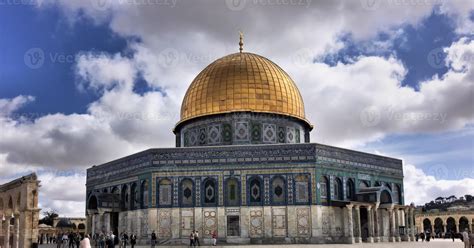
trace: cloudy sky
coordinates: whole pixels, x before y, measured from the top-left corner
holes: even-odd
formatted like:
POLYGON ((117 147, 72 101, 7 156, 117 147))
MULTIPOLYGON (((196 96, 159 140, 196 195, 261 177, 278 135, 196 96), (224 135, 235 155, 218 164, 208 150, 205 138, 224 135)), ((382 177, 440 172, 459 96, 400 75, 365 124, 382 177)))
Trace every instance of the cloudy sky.
POLYGON ((404 160, 406 201, 421 204, 439 196, 474 194, 474 6, 470 0, 357 0, 350 1, 282 0, 228 0, 222 1, 148 0, 0 0, 0 183, 33 171, 37 172, 42 182, 40 208, 58 210, 61 216, 80 216, 84 214, 85 182, 85 168, 152 147, 171 147, 174 140, 171 130, 179 118, 179 107, 186 89, 196 74, 215 59, 238 51, 238 31, 244 31, 244 50, 262 55, 274 61, 287 71, 297 83, 305 101, 307 118, 313 123, 312 141, 396 157, 404 160))

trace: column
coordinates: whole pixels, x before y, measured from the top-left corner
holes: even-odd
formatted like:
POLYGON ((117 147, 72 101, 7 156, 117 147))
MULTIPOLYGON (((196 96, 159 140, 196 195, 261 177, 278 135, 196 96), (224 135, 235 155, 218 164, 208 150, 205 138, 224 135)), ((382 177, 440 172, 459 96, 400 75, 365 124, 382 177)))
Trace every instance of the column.
POLYGON ((354 235, 353 216, 352 211, 353 205, 347 205, 345 210, 347 215, 345 219, 345 226, 347 242, 348 243, 352 244, 355 243, 354 235))
POLYGON ((4 248, 6 248, 10 247, 9 241, 10 239, 10 217, 5 216, 4 229, 5 230, 4 233, 4 248))
POLYGON ((374 242, 378 242, 380 241, 379 238, 380 234, 379 225, 379 210, 377 205, 373 208, 374 224, 374 242))
POLYGON ((394 225, 394 235, 396 243, 401 241, 399 230, 400 223, 399 220, 399 211, 401 211, 397 208, 395 208, 394 211, 394 216, 395 220, 394 225))
POLYGON ((410 206, 409 214, 410 212, 409 216, 411 223, 411 228, 410 232, 411 240, 414 241, 415 241, 415 236, 416 228, 414 220, 414 206, 410 206))
POLYGON ((91 214, 90 216, 91 222, 91 232, 93 235, 97 233, 95 223, 95 214, 91 214))
POLYGON ((360 243, 362 242, 361 233, 361 229, 360 212, 360 208, 359 206, 355 206, 355 221, 356 229, 355 238, 355 242, 360 243))
POLYGON ((18 214, 17 213, 14 217, 14 232, 12 248, 19 248, 19 237, 20 229, 19 231, 20 219, 20 215, 18 214))
POLYGON ((389 216, 389 242, 395 242, 395 236, 394 238, 395 233, 394 222, 394 217, 393 208, 388 208, 389 216))
POLYGON ((374 225, 373 221, 374 221, 372 210, 372 206, 368 206, 367 208, 368 224, 368 235, 367 242, 372 243, 374 242, 374 238, 373 240, 374 234, 374 225))

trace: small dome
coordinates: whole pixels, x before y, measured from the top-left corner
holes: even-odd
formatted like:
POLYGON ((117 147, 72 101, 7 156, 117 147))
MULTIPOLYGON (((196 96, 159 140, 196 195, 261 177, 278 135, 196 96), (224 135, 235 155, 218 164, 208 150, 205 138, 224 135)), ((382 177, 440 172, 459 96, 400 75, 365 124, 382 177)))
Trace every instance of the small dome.
POLYGON ((187 91, 182 103, 181 110, 181 119, 178 125, 183 122, 197 117, 234 112, 244 111, 277 114, 294 117, 301 120, 310 125, 306 119, 303 101, 300 93, 296 85, 289 75, 277 65, 268 59, 258 55, 250 53, 234 53, 221 58, 208 65, 193 81, 187 91))

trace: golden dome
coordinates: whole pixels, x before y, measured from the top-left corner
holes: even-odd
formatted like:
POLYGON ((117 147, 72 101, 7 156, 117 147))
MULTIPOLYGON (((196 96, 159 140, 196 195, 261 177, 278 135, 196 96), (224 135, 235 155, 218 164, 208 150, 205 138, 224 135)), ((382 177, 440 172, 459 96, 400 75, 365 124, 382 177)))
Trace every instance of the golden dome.
POLYGON ((297 118, 309 124, 305 117, 304 104, 298 88, 288 74, 277 65, 268 59, 258 55, 250 53, 234 53, 221 58, 208 65, 193 81, 187 91, 182 103, 181 110, 181 120, 178 124, 190 119, 203 116, 233 112, 245 111, 280 114, 297 118))

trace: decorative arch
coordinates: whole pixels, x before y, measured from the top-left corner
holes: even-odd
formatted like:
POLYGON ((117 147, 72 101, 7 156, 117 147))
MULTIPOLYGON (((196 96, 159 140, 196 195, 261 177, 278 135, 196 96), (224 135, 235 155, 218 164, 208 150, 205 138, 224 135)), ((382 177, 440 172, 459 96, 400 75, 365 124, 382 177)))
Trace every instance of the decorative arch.
POLYGON ((11 195, 9 197, 7 209, 12 210, 13 210, 13 199, 11 195))
POLYGON ((158 182, 158 188, 157 193, 158 191, 157 204, 159 206, 171 206, 172 204, 172 181, 167 178, 163 178, 165 179, 160 179, 158 182))
POLYGON ((0 211, 3 211, 4 209, 4 207, 3 198, 0 198, 0 211))
POLYGON ((334 178, 334 199, 337 200, 343 200, 344 197, 343 192, 343 186, 342 181, 339 177, 335 177, 337 178, 334 178))
POLYGON ((201 189, 202 191, 201 196, 202 194, 202 199, 203 205, 208 206, 213 206, 217 205, 218 196, 218 192, 217 181, 213 178, 206 178, 202 183, 201 189))
POLYGON ((395 196, 396 194, 397 199, 397 203, 401 205, 403 204, 402 189, 400 185, 401 184, 395 184, 394 190, 393 192, 395 196))
POLYGON ((463 216, 459 218, 459 232, 462 232, 466 230, 470 230, 469 222, 468 219, 464 216, 463 216))
POLYGON ((286 196, 287 194, 286 189, 287 189, 285 177, 278 175, 278 176, 274 176, 271 181, 271 197, 272 203, 278 205, 285 204, 286 202, 286 196))
POLYGON ((194 198, 195 194, 194 187, 194 182, 189 178, 185 178, 181 180, 180 187, 180 197, 181 205, 186 206, 193 206, 194 204, 194 198))
POLYGON ((369 183, 364 180, 359 180, 359 190, 362 189, 367 188, 371 185, 369 183))
POLYGON ((355 185, 353 179, 349 178, 346 182, 346 196, 347 200, 352 201, 350 200, 355 200, 355 185))
POLYGON ((108 193, 108 189, 106 188, 105 188, 101 191, 104 193, 108 193))
POLYGON ((16 202, 14 206, 15 211, 21 211, 21 194, 22 193, 18 192, 16 202))
POLYGON ((382 192, 380 194, 380 203, 382 204, 393 203, 392 198, 392 197, 389 191, 385 189, 386 190, 382 190, 382 192))
POLYGON ((148 180, 143 180, 141 184, 140 193, 140 208, 144 209, 147 208, 148 208, 149 200, 149 187, 148 180))
POLYGON ((225 196, 226 201, 226 205, 231 206, 238 206, 241 204, 240 199, 240 184, 238 179, 234 177, 231 177, 226 180, 225 196))
POLYGON ((86 224, 81 223, 76 227, 81 230, 82 230, 86 228, 85 225, 86 224))
POLYGON ((325 202, 325 200, 329 200, 329 196, 330 188, 329 180, 327 176, 321 176, 320 181, 320 196, 325 202))
POLYGON ((122 186, 121 193, 121 207, 123 211, 124 211, 128 210, 130 205, 129 198, 129 192, 128 187, 126 184, 122 186))
POLYGON ((423 230, 426 231, 424 232, 429 231, 431 234, 432 230, 431 220, 427 218, 426 217, 423 221, 423 230))
POLYGON ((310 181, 309 176, 305 174, 300 174, 302 175, 297 175, 294 180, 295 184, 294 188, 295 192, 295 203, 300 204, 306 204, 310 202, 310 181))
POLYGON ((375 187, 379 187, 382 186, 383 183, 379 181, 376 181, 374 185, 375 187))
POLYGON ((441 235, 439 234, 444 233, 444 224, 442 219, 438 217, 434 221, 434 231, 436 235, 441 235))
POLYGON ((115 186, 114 186, 111 191, 112 194, 120 194, 120 192, 119 187, 115 186))
POLYGON ((260 177, 256 176, 254 176, 248 179, 248 189, 249 195, 248 193, 249 203, 252 205, 262 205, 263 203, 263 183, 260 177))
POLYGON ((454 232, 458 231, 456 229, 456 222, 454 218, 453 217, 449 217, 448 219, 447 217, 446 224, 446 231, 449 232, 454 232))
POLYGON ((138 184, 134 183, 131 185, 130 192, 130 210, 136 210, 139 204, 138 199, 137 193, 138 195, 137 185, 138 184))
POLYGON ((98 210, 98 204, 97 197, 94 195, 92 195, 89 199, 87 206, 87 209, 90 210, 98 210))

